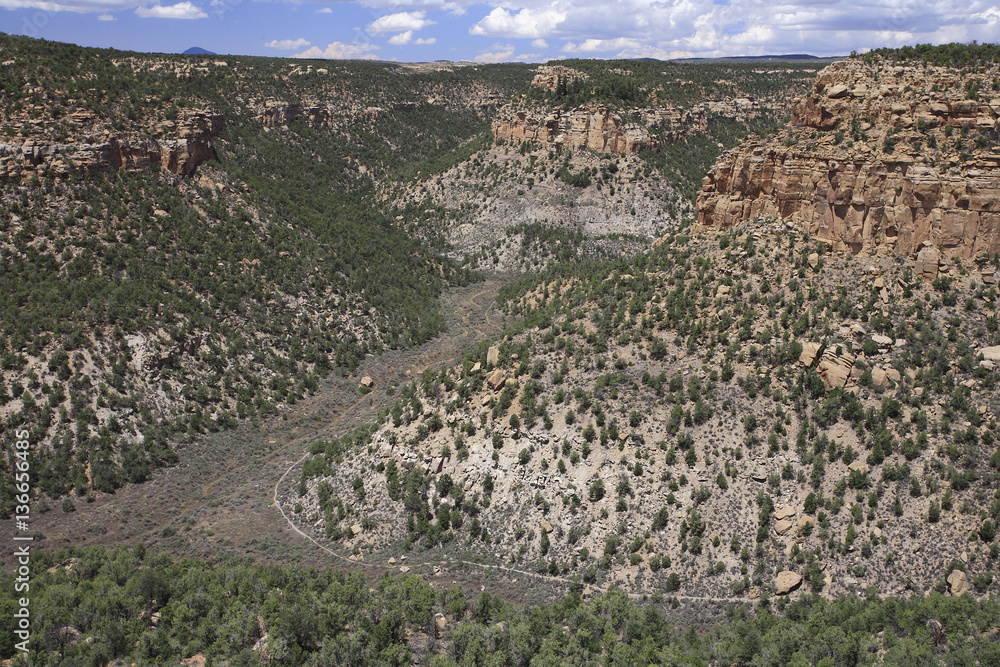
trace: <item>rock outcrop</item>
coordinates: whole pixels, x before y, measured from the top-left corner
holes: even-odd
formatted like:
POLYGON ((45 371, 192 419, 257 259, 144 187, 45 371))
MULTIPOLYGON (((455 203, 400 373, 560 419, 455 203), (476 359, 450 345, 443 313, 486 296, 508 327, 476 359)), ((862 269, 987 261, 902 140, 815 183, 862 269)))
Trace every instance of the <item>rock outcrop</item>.
MULTIPOLYGON (((926 278, 936 277, 936 260, 943 256, 969 258, 1000 250, 1000 153, 991 147, 1000 111, 1000 95, 975 94, 979 99, 969 99, 971 79, 958 69, 916 65, 903 67, 884 60, 849 59, 832 64, 818 74, 812 94, 794 100, 792 126, 769 139, 752 139, 722 156, 705 180, 698 201, 698 227, 730 227, 761 215, 795 219, 813 236, 828 242, 834 251, 869 254, 892 253, 914 256, 922 252, 920 273, 926 278)), ((988 82, 1000 72, 992 70, 975 75, 988 82)))
POLYGON ((645 149, 658 150, 661 146, 661 135, 665 141, 675 140, 692 131, 703 131, 707 128, 704 110, 673 107, 640 110, 633 113, 641 120, 637 122, 624 122, 620 115, 603 106, 589 106, 566 111, 558 109, 532 111, 508 107, 500 112, 501 120, 494 122, 492 127, 495 140, 516 143, 528 142, 568 150, 590 149, 601 152, 633 154, 645 149))
POLYGON ((559 65, 540 65, 537 69, 534 77, 531 83, 532 86, 555 92, 561 79, 567 82, 578 80, 585 81, 588 77, 586 74, 575 69, 559 65))
POLYGON ((173 134, 173 137, 149 138, 103 137, 104 141, 73 143, 49 142, 41 138, 30 138, 22 144, 0 144, 0 182, 29 178, 34 175, 50 174, 59 176, 74 173, 94 174, 122 169, 130 171, 142 170, 155 166, 175 174, 190 175, 200 163, 214 156, 210 138, 224 127, 223 116, 211 113, 199 112, 187 116, 172 127, 172 131, 157 127, 152 134, 173 134))

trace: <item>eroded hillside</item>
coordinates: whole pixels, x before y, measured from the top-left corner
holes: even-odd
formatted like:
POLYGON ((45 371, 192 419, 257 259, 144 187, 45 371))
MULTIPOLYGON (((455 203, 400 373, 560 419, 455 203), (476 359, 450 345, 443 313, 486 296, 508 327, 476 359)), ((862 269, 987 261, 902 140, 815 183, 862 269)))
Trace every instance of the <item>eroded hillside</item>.
POLYGON ((632 261, 600 264, 549 278, 524 291, 510 290, 508 307, 526 322, 452 371, 426 375, 408 389, 382 422, 343 441, 316 444, 296 486, 285 489, 284 506, 313 535, 367 560, 443 545, 443 554, 470 552, 491 563, 598 584, 615 583, 634 593, 679 593, 696 597, 749 598, 799 587, 834 596, 875 587, 881 594, 908 595, 933 589, 985 593, 995 589, 998 466, 996 369, 997 342, 996 288, 984 284, 997 266, 950 261, 934 285, 917 277, 912 260, 825 255, 823 243, 790 224, 754 224, 715 238, 666 237, 655 250, 632 261))

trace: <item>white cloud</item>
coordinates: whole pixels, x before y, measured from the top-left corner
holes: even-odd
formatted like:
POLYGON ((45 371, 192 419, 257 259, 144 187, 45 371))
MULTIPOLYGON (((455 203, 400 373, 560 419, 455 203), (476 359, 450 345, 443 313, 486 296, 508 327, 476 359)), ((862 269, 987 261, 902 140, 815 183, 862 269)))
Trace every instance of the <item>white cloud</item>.
POLYGON ((368 26, 368 31, 378 34, 390 32, 412 32, 423 28, 436 22, 425 18, 426 11, 415 11, 413 12, 400 12, 383 16, 377 19, 368 26))
POLYGON ((207 14, 188 0, 171 5, 165 6, 157 4, 152 5, 148 7, 138 7, 135 11, 136 15, 143 18, 193 19, 206 18, 207 14))
POLYGON ((514 45, 493 45, 494 51, 481 53, 474 58, 475 62, 487 63, 508 62, 512 60, 515 50, 514 45))
POLYGON ((327 7, 323 7, 321 8, 316 10, 316 13, 323 14, 332 14, 333 12, 332 8, 327 7))
POLYGON ((114 21, 115 17, 111 14, 105 13, 105 14, 98 15, 97 20, 102 21, 114 21))
POLYGON ((570 53, 602 53, 612 51, 628 49, 635 49, 641 47, 641 43, 637 39, 619 37, 612 39, 596 39, 592 38, 584 40, 581 44, 568 43, 564 45, 563 50, 570 53))
POLYGON ((540 38, 553 34, 557 26, 566 19, 567 13, 550 7, 539 9, 523 8, 515 14, 502 7, 497 7, 477 23, 471 27, 469 31, 471 35, 492 36, 514 38, 540 38))
POLYGON ((293 56, 297 58, 342 59, 376 59, 376 56, 369 52, 380 49, 377 45, 369 44, 347 44, 340 42, 332 42, 323 50, 315 46, 293 56))
POLYGON ((389 38, 388 42, 389 44, 398 46, 410 44, 417 45, 431 45, 435 44, 437 40, 433 37, 424 39, 423 38, 413 39, 413 30, 409 30, 389 38))
POLYGON ((539 38, 532 41, 531 44, 532 48, 541 49, 547 49, 549 45, 548 44, 545 39, 539 38))
POLYGON ((272 40, 264 44, 265 47, 281 50, 290 50, 303 49, 310 46, 311 42, 303 38, 296 39, 272 40))
POLYGON ((409 30, 393 36, 389 38, 388 43, 392 45, 404 45, 409 44, 411 40, 413 35, 413 30, 409 30))

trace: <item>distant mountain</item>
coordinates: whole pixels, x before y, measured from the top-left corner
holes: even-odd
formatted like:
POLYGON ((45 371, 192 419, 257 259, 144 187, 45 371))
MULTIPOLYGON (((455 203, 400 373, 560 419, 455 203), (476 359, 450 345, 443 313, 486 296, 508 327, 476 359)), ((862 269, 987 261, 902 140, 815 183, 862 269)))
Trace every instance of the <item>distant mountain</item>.
POLYGON ((183 52, 184 55, 216 55, 216 53, 207 50, 200 47, 195 46, 188 49, 183 52))

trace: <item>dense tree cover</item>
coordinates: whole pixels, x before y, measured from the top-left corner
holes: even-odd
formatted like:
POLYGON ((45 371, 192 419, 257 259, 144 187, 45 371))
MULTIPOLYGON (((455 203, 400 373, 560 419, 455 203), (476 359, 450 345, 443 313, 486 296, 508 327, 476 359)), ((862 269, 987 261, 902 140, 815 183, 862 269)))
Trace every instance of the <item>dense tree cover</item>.
POLYGON ((852 57, 859 57, 863 59, 870 59, 878 56, 895 60, 906 61, 919 61, 928 62, 940 66, 963 67, 1000 62, 1000 44, 992 43, 986 43, 980 44, 974 41, 967 44, 953 42, 939 45, 925 44, 909 45, 897 48, 882 48, 873 50, 862 55, 852 53, 852 57))
POLYGON ((824 61, 789 61, 766 64, 766 71, 760 62, 698 62, 666 61, 568 59, 548 64, 563 66, 582 73, 586 77, 560 76, 555 90, 533 88, 528 93, 530 98, 554 102, 568 108, 594 102, 605 104, 620 109, 661 105, 665 103, 687 105, 706 100, 747 96, 763 98, 787 94, 788 90, 810 78, 828 62, 824 61), (772 71, 779 68, 782 72, 777 75, 772 71))
MULTIPOLYGON (((372 582, 361 575, 288 566, 261 566, 239 561, 206 562, 191 560, 175 562, 140 547, 74 550, 33 555, 31 665, 91 665, 118 659, 141 664, 168 664, 201 653, 209 664, 250 665, 402 665, 418 658, 431 665, 634 665, 639 664, 809 665, 827 667, 872 664, 897 665, 999 665, 998 602, 933 595, 908 599, 881 599, 875 594, 827 601, 809 594, 779 605, 729 606, 723 616, 697 618, 673 600, 674 611, 665 613, 658 604, 634 602, 617 588, 585 600, 575 591, 553 603, 525 608, 484 592, 473 597, 458 588, 436 592, 420 576, 385 575, 372 582), (675 623, 686 618, 694 625, 685 628, 675 623)), ((11 576, 0 580, 0 658, 14 658, 13 619, 15 603, 11 576)))
MULTIPOLYGON (((225 185, 220 190, 154 170, 59 177, 43 170, 26 185, 4 183, 0 279, 0 362, 14 381, 0 383, 0 405, 19 399, 24 407, 6 421, 9 427, 27 425, 38 448, 31 485, 48 495, 112 491, 125 481, 142 482, 154 466, 175 461, 170 442, 267 414, 316 390, 318 379, 334 368, 347 373, 367 354, 420 342, 437 333, 443 321, 436 299, 443 288, 477 279, 407 232, 412 216, 385 212, 376 181, 386 186, 446 168, 482 144, 489 125, 486 107, 469 103, 469 90, 480 90, 484 99, 501 99, 525 85, 531 73, 526 66, 422 68, 363 62, 326 63, 327 70, 282 59, 155 55, 94 49, 0 34, 0 51, 18 63, 0 89, 0 136, 46 142, 87 140, 78 134, 101 133, 144 140, 167 133, 183 107, 208 109, 225 117, 226 127, 214 140, 217 158, 199 169, 225 185), (296 104, 325 99, 334 118, 318 128, 299 118, 281 127, 265 128, 257 116, 259 105, 270 99, 296 104), (182 408, 153 398, 163 390, 177 396, 182 408), (111 417, 96 418, 102 408, 111 408, 111 417)), ((7 474, 0 490, 0 514, 7 514, 11 491, 7 474)))

